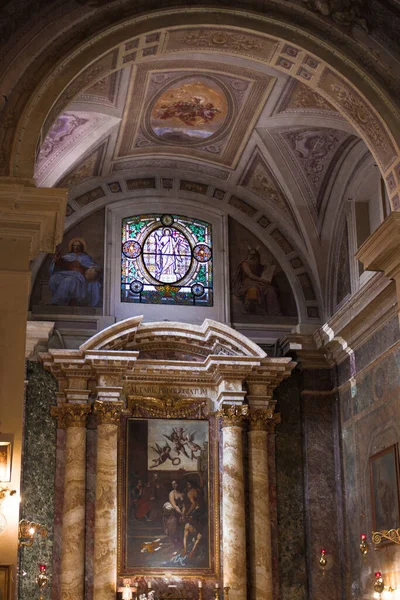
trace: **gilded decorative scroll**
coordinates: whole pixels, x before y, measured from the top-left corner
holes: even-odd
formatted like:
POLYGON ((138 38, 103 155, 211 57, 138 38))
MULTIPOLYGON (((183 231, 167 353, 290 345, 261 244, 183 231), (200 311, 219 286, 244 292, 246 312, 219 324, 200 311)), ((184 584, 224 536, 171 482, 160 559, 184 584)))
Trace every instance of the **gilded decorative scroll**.
POLYGON ((198 399, 188 398, 178 398, 169 396, 161 398, 152 397, 128 396, 128 409, 133 417, 180 419, 190 418, 191 419, 202 419, 206 417, 208 413, 208 408, 207 401, 198 399))

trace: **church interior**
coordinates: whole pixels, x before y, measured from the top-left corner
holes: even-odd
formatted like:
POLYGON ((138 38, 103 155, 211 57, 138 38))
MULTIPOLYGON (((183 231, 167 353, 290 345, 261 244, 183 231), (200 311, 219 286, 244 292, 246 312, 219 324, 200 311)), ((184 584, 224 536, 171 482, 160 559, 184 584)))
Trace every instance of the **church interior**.
POLYGON ((400 600, 400 321, 400 0, 216 0, 212 2, 168 0, 3 0, 0 10, 0 498, 0 600, 400 600))

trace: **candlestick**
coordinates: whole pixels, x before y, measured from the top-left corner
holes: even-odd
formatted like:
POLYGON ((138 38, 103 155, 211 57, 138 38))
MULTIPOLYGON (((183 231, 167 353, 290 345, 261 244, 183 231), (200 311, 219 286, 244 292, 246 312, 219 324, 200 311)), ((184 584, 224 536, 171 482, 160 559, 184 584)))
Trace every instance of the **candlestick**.
POLYGON ((229 600, 229 594, 230 586, 225 586, 224 589, 224 600, 229 600))

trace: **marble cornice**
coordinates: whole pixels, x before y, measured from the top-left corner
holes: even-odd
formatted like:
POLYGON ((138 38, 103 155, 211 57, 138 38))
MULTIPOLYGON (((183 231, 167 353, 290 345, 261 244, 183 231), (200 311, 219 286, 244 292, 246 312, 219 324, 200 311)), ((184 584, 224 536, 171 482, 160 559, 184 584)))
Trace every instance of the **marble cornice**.
POLYGON ((320 352, 325 353, 328 364, 338 364, 348 357, 349 353, 356 350, 365 343, 387 322, 397 314, 396 285, 379 272, 371 277, 359 291, 330 319, 319 329, 313 335, 315 346, 320 352))
MULTIPOLYGON (((26 179, 8 178, 0 178, 0 242, 10 240, 17 240, 26 245, 29 250, 27 258, 32 259, 40 252, 54 252, 56 244, 60 243, 63 237, 65 213, 67 200, 67 190, 56 188, 37 188, 32 185, 27 185, 26 179)), ((25 259, 21 251, 20 265, 16 269, 26 269, 25 259)))
POLYGON ((281 340, 281 342, 284 354, 291 353, 295 353, 298 360, 301 364, 302 368, 311 369, 324 369, 331 368, 334 364, 323 348, 318 348, 313 335, 291 333, 284 336, 281 340))
POLYGON ((53 331, 55 322, 49 321, 27 321, 25 356, 28 360, 37 360, 37 355, 38 349, 41 346, 47 347, 48 340, 53 331))
POLYGON ((303 368, 319 369, 330 368, 348 358, 349 354, 357 349, 365 343, 387 322, 396 315, 397 308, 396 285, 381 273, 374 273, 365 283, 323 326, 318 329, 311 335, 291 333, 284 336, 281 340, 284 354, 294 352, 300 361, 303 368))
POLYGON ((383 271, 387 277, 397 279, 400 275, 400 212, 392 212, 381 224, 367 239, 357 251, 356 256, 364 265, 365 269, 376 271, 383 271))

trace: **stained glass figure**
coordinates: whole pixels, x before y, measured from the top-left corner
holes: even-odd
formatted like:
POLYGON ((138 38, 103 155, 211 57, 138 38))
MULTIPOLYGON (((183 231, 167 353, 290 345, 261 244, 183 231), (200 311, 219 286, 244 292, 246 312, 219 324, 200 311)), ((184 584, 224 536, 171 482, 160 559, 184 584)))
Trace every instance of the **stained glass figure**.
POLYGON ((121 285, 121 302, 156 304, 169 304, 213 306, 212 265, 212 229, 210 224, 200 220, 174 215, 149 214, 125 218, 122 222, 121 285))

